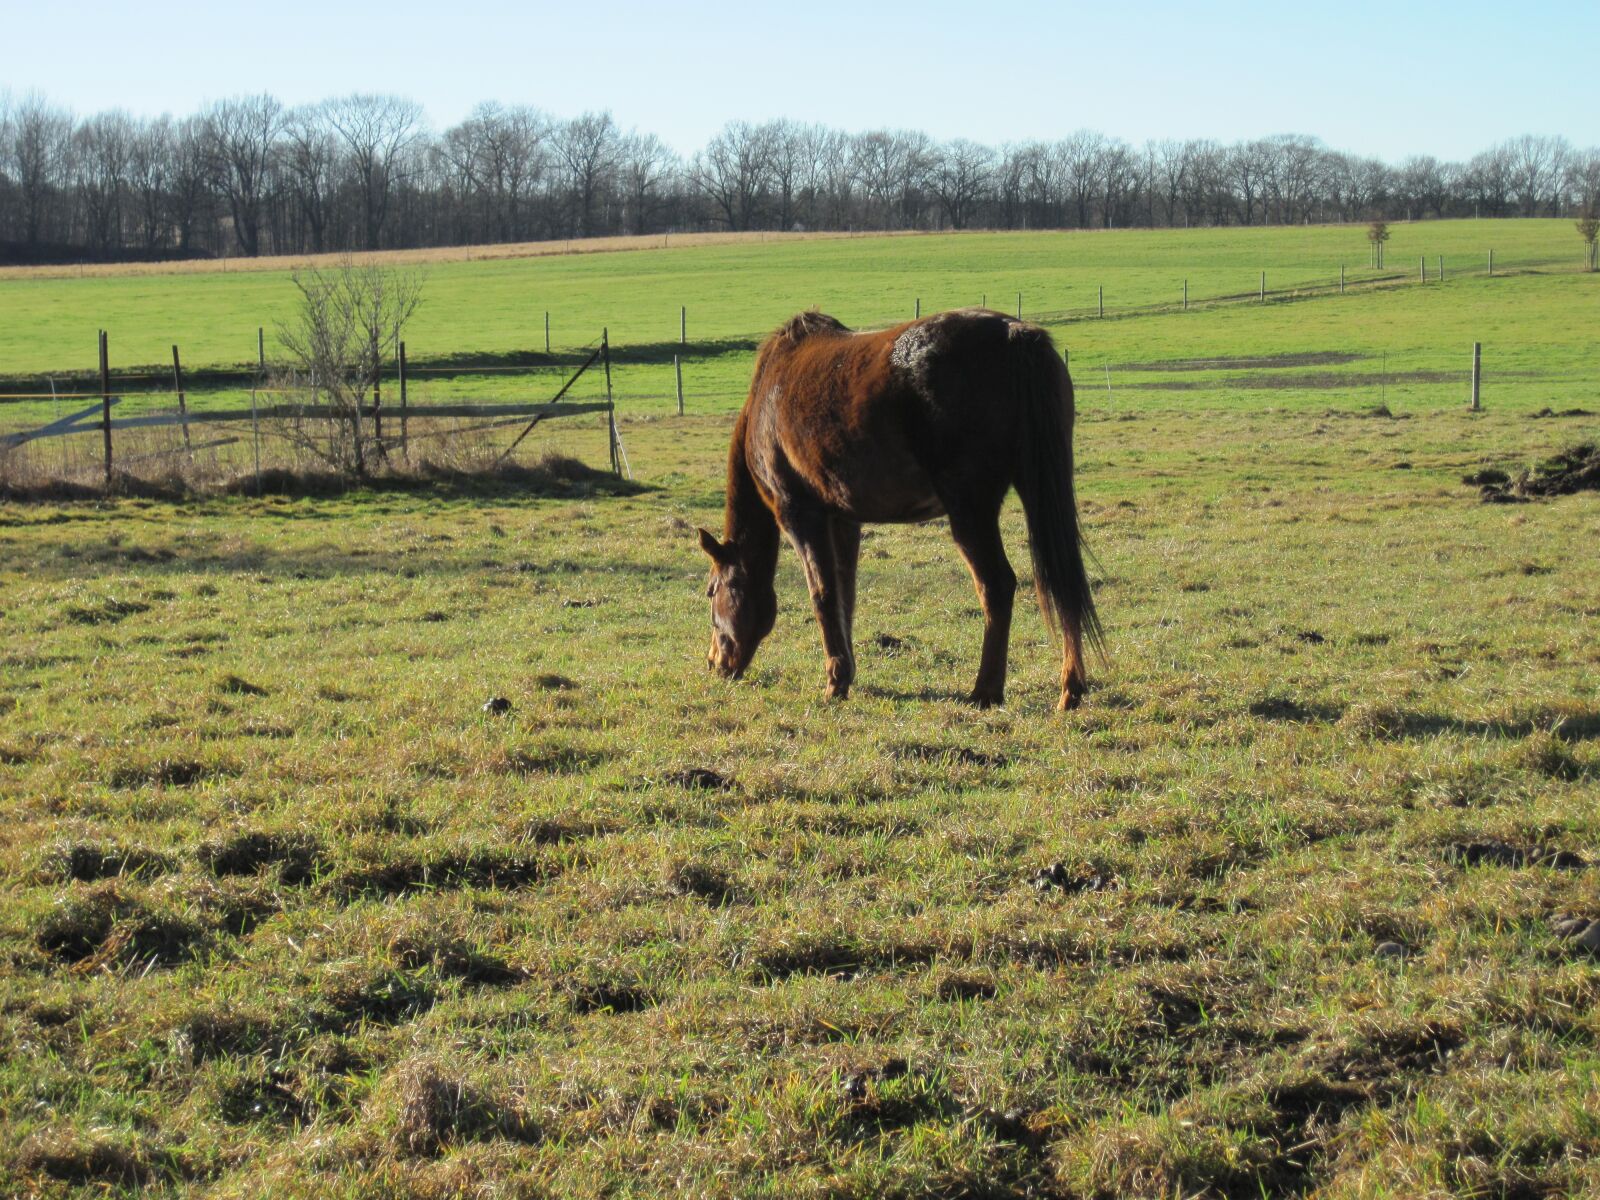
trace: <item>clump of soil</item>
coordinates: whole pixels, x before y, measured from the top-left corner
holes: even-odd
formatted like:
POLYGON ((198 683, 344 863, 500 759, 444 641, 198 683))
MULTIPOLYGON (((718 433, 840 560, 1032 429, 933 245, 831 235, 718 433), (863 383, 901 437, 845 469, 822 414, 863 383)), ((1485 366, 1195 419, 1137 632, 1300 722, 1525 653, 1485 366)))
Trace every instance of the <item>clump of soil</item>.
POLYGON ((1574 494, 1581 491, 1600 491, 1600 447, 1593 443, 1582 443, 1559 452, 1547 460, 1513 478, 1502 471, 1487 469, 1464 477, 1463 483, 1480 486, 1483 501, 1493 503, 1517 503, 1534 496, 1557 496, 1574 494))

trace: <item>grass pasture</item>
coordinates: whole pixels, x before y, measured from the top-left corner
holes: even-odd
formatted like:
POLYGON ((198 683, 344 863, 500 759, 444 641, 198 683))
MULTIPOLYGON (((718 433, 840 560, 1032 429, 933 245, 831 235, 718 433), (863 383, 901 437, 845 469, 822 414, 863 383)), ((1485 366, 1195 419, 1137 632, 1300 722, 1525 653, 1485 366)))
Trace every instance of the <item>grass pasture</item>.
MULTIPOLYGON (((845 705, 822 701, 822 656, 792 554, 780 560, 780 622, 745 681, 730 685, 704 671, 707 612, 693 526, 718 522, 731 396, 680 419, 645 401, 623 424, 637 487, 562 475, 535 486, 0 506, 0 1195, 293 1196, 1556 1196, 1600 1193, 1600 960, 1566 921, 1600 918, 1600 494, 1484 505, 1463 474, 1524 465, 1600 433, 1600 379, 1592 362, 1596 280, 1551 266, 1572 235, 1549 223, 1506 223, 1496 239, 1530 238, 1521 273, 1290 301, 1056 323, 1080 383, 1079 488, 1110 645, 1081 712, 1054 716, 1056 655, 1030 602, 1018 605, 1007 708, 966 707, 981 627, 967 575, 941 526, 871 529, 863 546, 856 691, 845 705), (1474 337, 1486 343, 1486 413, 1467 415, 1460 365, 1474 337)), ((815 301, 849 319, 886 315, 897 255, 929 312, 975 280, 1023 272, 1047 237, 972 237, 696 248, 678 259, 715 336, 696 366, 732 392, 749 359, 738 335, 815 301)), ((460 276, 551 273, 638 354, 618 371, 620 392, 652 392, 677 301, 644 339, 652 267, 619 254, 462 265, 460 276)), ((0 373, 61 366, 54 321, 12 328, 48 292, 95 328, 115 280, 0 281, 0 373)), ((459 350, 518 350, 489 310, 458 317, 436 266, 426 318, 459 350)), ((1202 263, 1210 236, 1085 235, 1135 278, 1163 246, 1202 263)), ((1234 271, 1299 239, 1360 239, 1362 230, 1218 232, 1234 271)), ((553 423, 541 447, 604 462, 600 431, 553 423)), ((143 310, 198 304, 187 277, 145 276, 143 310)), ((1389 260, 1403 262, 1402 237, 1477 237, 1461 224, 1398 227, 1389 260)), ((216 303, 219 313, 257 311, 242 283, 216 303)), ((1026 541, 1014 503, 1005 530, 1021 573, 1026 541)))

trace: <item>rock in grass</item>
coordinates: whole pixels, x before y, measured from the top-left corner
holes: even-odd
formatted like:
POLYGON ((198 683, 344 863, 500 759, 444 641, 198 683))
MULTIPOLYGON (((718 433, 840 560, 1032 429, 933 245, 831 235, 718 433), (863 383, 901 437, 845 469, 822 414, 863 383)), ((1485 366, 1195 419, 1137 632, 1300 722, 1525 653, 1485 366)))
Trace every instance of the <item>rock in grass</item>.
POLYGON ((1401 943, 1390 940, 1379 943, 1375 948, 1374 957, 1381 961, 1403 961, 1411 955, 1409 949, 1401 943))
POLYGON ((1593 955, 1600 956, 1600 921, 1592 922, 1579 934, 1572 939, 1575 947, 1593 955))
POLYGON ((509 699, 502 696, 493 696, 482 705, 482 712, 493 715, 505 715, 512 710, 512 703, 509 699))

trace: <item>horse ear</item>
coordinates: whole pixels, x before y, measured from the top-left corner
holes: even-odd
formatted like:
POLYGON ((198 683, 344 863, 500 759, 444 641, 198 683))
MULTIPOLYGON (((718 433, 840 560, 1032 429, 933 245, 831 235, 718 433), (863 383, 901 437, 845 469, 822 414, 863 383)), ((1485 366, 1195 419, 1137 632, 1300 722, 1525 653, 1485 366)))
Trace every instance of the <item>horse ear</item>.
POLYGON ((700 547, 712 560, 720 564, 725 564, 731 556, 729 547, 720 541, 704 527, 698 529, 698 536, 700 547))

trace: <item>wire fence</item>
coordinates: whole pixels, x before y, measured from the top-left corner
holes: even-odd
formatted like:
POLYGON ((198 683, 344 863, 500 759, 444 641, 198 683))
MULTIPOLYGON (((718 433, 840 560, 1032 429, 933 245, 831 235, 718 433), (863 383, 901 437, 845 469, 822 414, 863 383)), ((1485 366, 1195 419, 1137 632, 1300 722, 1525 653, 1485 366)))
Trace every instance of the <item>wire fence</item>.
MULTIPOLYGON (((128 433, 181 426, 182 445, 130 445, 124 463, 155 462, 163 455, 239 446, 236 434, 194 445, 191 427, 249 420, 255 425, 329 417, 304 400, 309 391, 293 371, 269 365, 259 329, 260 358, 254 366, 213 366, 180 373, 176 346, 173 368, 62 372, 0 379, 0 455, 14 471, 20 454, 54 460, 58 452, 36 450, 45 439, 74 442, 69 433, 128 433)), ((1383 355, 1329 352, 1141 361, 1067 351, 1083 408, 1140 398, 1149 403, 1261 402, 1438 406, 1463 401, 1471 394, 1473 370, 1467 346, 1383 355)), ((1004 311, 1060 331, 1093 323, 1238 307, 1284 305, 1405 287, 1436 288, 1467 276, 1513 276, 1555 267, 1570 271, 1560 260, 1495 261, 1489 256, 1463 270, 1421 255, 1414 271, 1362 268, 1319 278, 1291 268, 1257 272, 1254 289, 1225 288, 1203 295, 1178 274, 1167 298, 1153 297, 1148 277, 1129 289, 1145 298, 1123 304, 1114 286, 1076 287, 1083 299, 1070 305, 1032 308, 1026 292, 973 297, 972 305, 1004 311), (1278 273, 1289 274, 1289 282, 1274 287, 1278 273)), ((583 346, 503 353, 463 353, 412 364, 386 363, 377 382, 389 396, 412 389, 407 434, 424 443, 506 428, 536 414, 555 381, 592 361, 599 338, 583 346)), ((626 384, 614 390, 606 379, 605 403, 638 414, 718 410, 736 406, 746 395, 747 354, 772 330, 770 325, 690 340, 689 310, 682 306, 676 338, 607 349, 626 384)), ((1600 398, 1600 373, 1587 354, 1578 363, 1490 353, 1490 398, 1514 395, 1524 407, 1571 410, 1575 397, 1600 398)), ((895 314, 836 313, 858 329, 888 328, 925 314, 919 297, 895 314)), ((93 453, 59 452, 63 469, 82 469, 93 453)), ((371 420, 394 419, 393 399, 387 408, 356 414, 371 420)), ((607 455, 616 467, 620 451, 613 431, 607 455)), ((589 411, 575 395, 567 399, 567 411, 589 411)))

